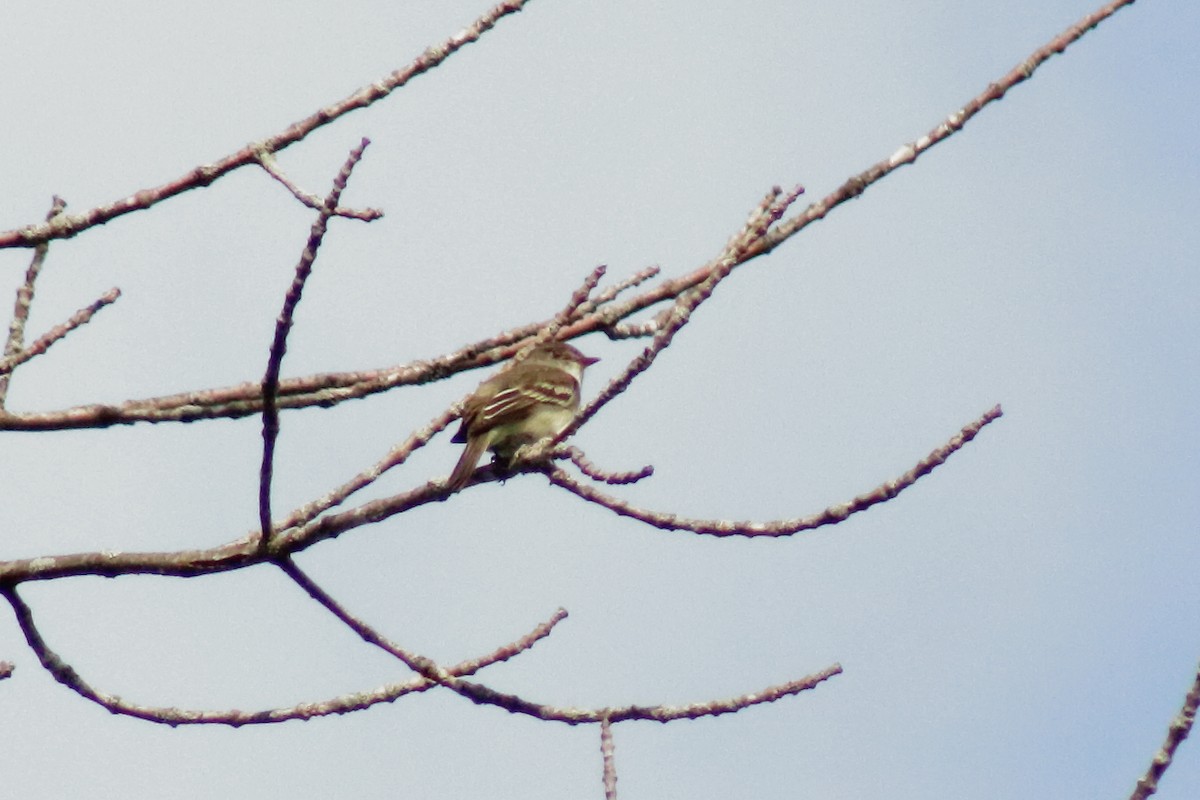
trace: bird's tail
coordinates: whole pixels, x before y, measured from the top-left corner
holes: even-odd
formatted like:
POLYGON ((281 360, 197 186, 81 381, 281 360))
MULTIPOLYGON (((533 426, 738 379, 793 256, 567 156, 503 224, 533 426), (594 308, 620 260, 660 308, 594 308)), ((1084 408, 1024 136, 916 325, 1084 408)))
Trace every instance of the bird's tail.
POLYGON ((457 491, 463 488, 470 480, 474 473, 476 467, 487 446, 487 439, 483 436, 469 437, 466 445, 448 481, 449 488, 453 491, 457 491))

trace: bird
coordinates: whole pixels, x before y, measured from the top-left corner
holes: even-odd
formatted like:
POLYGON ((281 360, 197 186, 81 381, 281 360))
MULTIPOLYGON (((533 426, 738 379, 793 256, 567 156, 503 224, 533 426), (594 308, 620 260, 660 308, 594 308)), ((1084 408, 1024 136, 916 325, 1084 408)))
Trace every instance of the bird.
POLYGON ((470 480, 483 453, 490 450, 507 465, 519 448, 558 434, 570 424, 579 408, 583 370, 600 360, 587 356, 566 342, 552 341, 537 346, 520 362, 507 367, 484 380, 464 403, 459 428, 451 441, 467 444, 447 482, 452 492, 463 488, 470 480))

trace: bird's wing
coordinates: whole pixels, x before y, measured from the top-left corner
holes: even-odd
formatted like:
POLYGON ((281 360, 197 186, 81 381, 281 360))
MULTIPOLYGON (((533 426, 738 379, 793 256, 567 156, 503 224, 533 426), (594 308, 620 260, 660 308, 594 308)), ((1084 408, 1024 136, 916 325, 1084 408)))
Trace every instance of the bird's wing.
POLYGON ((522 373, 515 382, 500 387, 494 392, 482 397, 472 397, 465 406, 463 416, 464 426, 473 434, 479 434, 498 426, 520 422, 535 406, 548 405, 563 408, 571 407, 578 399, 578 383, 573 376, 563 370, 552 368, 528 368, 515 370, 522 373))

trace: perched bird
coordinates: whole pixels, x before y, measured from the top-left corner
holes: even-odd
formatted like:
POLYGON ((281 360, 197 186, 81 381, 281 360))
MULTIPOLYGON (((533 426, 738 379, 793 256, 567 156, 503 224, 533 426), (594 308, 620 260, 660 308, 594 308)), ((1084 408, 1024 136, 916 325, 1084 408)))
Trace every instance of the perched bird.
POLYGON ((570 344, 555 341, 539 345, 521 362, 487 378, 464 403, 460 427, 451 441, 467 444, 447 483, 452 490, 459 490, 468 483, 483 453, 489 450, 508 462, 519 448, 558 434, 571 422, 580 405, 581 384, 583 369, 599 360, 586 356, 570 344))

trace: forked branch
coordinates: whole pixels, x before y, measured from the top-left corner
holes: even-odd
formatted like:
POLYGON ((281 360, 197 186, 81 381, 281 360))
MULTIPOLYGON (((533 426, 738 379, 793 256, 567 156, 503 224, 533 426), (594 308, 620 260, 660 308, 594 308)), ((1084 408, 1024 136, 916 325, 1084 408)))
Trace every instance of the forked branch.
POLYGON ((530 0, 504 0, 467 27, 439 44, 431 46, 411 63, 300 120, 279 133, 249 145, 210 164, 199 166, 182 176, 159 186, 144 189, 110 203, 73 215, 59 214, 44 222, 0 233, 0 248, 33 247, 54 239, 68 238, 127 213, 143 210, 186 191, 207 186, 230 172, 248 165, 260 164, 264 156, 277 153, 302 140, 314 131, 354 111, 367 107, 384 98, 416 77, 435 68, 460 49, 476 41, 504 17, 521 11, 530 0))

